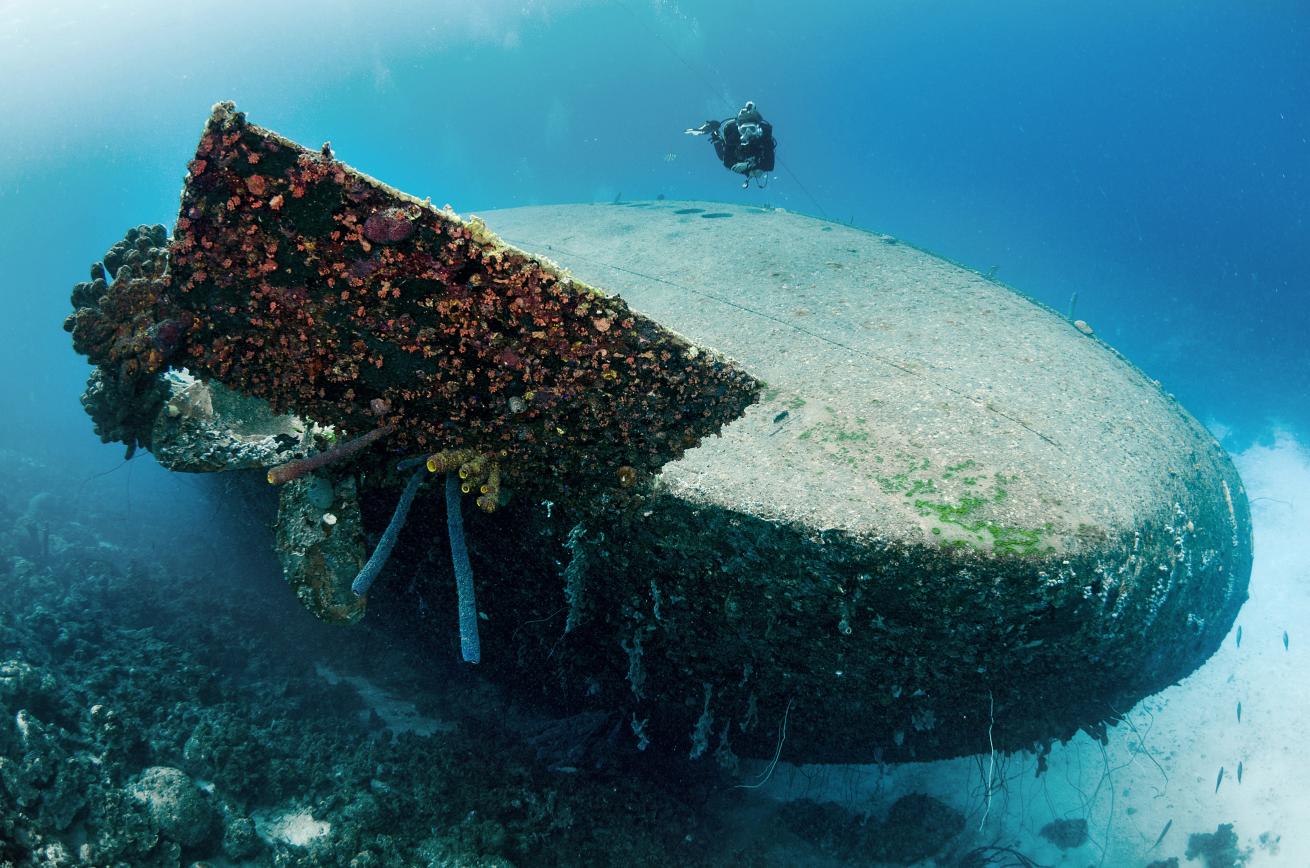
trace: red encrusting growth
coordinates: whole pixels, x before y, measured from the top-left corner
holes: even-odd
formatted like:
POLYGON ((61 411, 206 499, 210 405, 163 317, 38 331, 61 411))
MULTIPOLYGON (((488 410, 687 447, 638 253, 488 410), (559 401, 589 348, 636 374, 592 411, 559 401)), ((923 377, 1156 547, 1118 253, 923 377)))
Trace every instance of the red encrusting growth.
POLYGON ((341 442, 328 449, 306 457, 289 461, 269 469, 267 473, 267 481, 274 485, 280 485, 321 467, 348 457, 360 451, 377 440, 393 432, 394 426, 386 425, 370 431, 352 440, 341 442))
POLYGON ((308 150, 247 122, 229 103, 215 107, 190 167, 170 251, 170 297, 193 315, 178 365, 350 435, 383 424, 395 430, 388 444, 401 454, 470 450, 496 458, 499 483, 516 488, 613 488, 621 467, 645 477, 742 413, 757 397, 761 383, 716 353, 702 349, 538 258, 503 244, 483 226, 395 191, 333 159, 330 151, 308 150))

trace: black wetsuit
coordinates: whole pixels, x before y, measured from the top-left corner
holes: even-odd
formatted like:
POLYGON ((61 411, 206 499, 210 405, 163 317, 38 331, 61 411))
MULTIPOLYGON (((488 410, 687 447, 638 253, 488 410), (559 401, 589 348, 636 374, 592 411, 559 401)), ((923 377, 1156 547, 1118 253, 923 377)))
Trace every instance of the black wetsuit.
POLYGON ((753 172, 769 172, 773 170, 776 144, 772 134, 772 124, 762 119, 757 122, 763 132, 750 141, 743 143, 738 121, 734 118, 724 122, 710 135, 717 155, 726 168, 749 176, 753 172))

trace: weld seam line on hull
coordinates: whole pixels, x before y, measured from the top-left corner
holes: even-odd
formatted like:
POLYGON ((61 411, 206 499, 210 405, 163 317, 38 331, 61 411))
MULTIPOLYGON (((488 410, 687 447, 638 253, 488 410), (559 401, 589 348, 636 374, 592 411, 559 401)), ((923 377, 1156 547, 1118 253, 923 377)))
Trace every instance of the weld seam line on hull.
POLYGON ((777 324, 853 354, 868 358, 906 374, 923 380, 1021 427, 1062 453, 1063 449, 1058 442, 1021 419, 997 408, 988 402, 976 398, 898 362, 849 345, 772 315, 708 292, 684 285, 672 280, 610 263, 555 246, 506 238, 521 249, 544 249, 586 262, 678 289, 705 298, 777 324))

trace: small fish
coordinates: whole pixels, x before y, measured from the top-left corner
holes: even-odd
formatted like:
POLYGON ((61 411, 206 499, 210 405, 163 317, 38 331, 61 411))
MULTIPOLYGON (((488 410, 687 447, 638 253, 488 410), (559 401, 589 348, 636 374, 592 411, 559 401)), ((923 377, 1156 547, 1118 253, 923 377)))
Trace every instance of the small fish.
POLYGON ((774 424, 778 424, 785 420, 789 417, 789 411, 785 410, 776 415, 773 420, 774 424))
POLYGON ((1287 631, 1284 631, 1282 638, 1285 651, 1287 651, 1289 647, 1289 635, 1287 631))
POLYGON ((1236 632, 1236 647, 1240 648, 1242 637, 1242 627, 1239 625, 1236 632))
POLYGON ((1237 769, 1237 781, 1239 785, 1241 784, 1243 775, 1243 764, 1239 761, 1237 769))
POLYGON ((1239 700, 1236 707, 1236 715, 1238 723, 1242 722, 1241 721, 1242 709, 1242 704, 1239 700))
POLYGON ((1217 777, 1215 789, 1216 795, 1224 777, 1224 767, 1221 766, 1217 777))
POLYGON ((1165 825, 1152 848, 1152 850, 1159 846, 1169 831, 1172 825, 1172 818, 1165 825))

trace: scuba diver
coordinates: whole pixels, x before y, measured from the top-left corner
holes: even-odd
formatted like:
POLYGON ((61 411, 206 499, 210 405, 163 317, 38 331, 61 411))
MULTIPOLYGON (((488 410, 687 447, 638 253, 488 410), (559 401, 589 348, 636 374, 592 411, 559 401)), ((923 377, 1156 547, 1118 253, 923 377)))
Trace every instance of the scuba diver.
POLYGON ((764 187, 767 173, 773 170, 776 142, 772 135, 772 125, 762 117, 753 102, 747 101, 736 117, 723 121, 710 120, 696 128, 686 129, 686 133, 692 135, 708 134, 718 156, 725 168, 745 176, 742 187, 747 188, 753 178, 759 187, 764 187))

